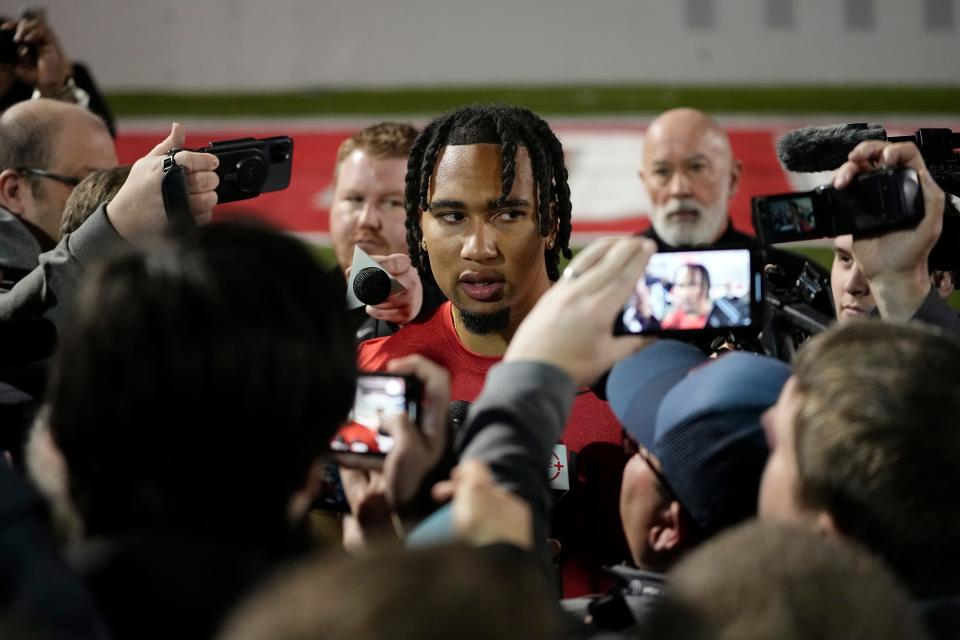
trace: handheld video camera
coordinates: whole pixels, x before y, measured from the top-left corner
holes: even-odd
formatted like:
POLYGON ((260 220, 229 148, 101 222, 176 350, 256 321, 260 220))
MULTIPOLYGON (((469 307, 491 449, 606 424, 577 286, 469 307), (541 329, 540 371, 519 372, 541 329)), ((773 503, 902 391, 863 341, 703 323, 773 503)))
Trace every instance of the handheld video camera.
POLYGON ((753 224, 759 238, 766 245, 799 240, 826 238, 849 234, 859 237, 875 236, 894 230, 914 227, 922 220, 924 213, 923 196, 917 172, 909 168, 881 170, 858 176, 848 188, 840 190, 828 185, 818 187, 812 191, 752 197, 753 224))

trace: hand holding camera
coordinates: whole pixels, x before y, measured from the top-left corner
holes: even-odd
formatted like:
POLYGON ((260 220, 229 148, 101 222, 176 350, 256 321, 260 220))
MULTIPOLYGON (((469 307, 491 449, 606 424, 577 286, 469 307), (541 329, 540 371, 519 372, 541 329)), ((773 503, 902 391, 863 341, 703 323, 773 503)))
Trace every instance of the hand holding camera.
POLYGON ((47 21, 44 9, 23 9, 18 20, 4 22, 0 27, 0 57, 3 62, 14 65, 16 77, 21 81, 36 88, 43 97, 72 100, 73 92, 68 83, 72 73, 73 63, 63 50, 55 33, 47 21))
POLYGON ((880 168, 908 167, 916 171, 922 189, 924 214, 916 228, 890 232, 877 237, 854 239, 853 254, 863 274, 869 282, 881 316, 891 320, 909 320, 930 290, 928 259, 933 248, 940 238, 943 225, 945 193, 932 178, 917 147, 911 143, 893 143, 882 141, 867 141, 858 145, 849 155, 849 160, 839 168, 834 178, 834 187, 844 189, 860 174, 880 168))
MULTIPOLYGON (((161 231, 167 227, 168 222, 161 191, 165 158, 171 150, 182 146, 185 139, 183 127, 177 123, 173 123, 170 135, 147 155, 134 163, 128 178, 117 194, 107 207, 107 216, 119 235, 128 239, 133 239, 142 234, 161 231)), ((199 224, 210 220, 213 207, 217 202, 216 189, 219 183, 217 174, 218 158, 210 154, 184 150, 176 153, 174 159, 185 169, 187 197, 190 211, 199 224)))

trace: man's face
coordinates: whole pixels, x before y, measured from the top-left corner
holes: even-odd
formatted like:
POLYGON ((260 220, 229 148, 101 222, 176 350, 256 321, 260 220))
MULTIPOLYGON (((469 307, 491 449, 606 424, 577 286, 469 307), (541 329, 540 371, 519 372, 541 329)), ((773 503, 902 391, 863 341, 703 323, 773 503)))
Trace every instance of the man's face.
POLYGON ((659 127, 652 127, 645 139, 643 163, 640 173, 652 203, 651 221, 657 234, 671 246, 682 246, 711 244, 717 240, 728 224, 727 205, 734 192, 739 176, 739 166, 732 160, 728 144, 719 133, 700 127, 684 128, 681 122, 671 122, 659 127))
POLYGON ((517 149, 515 179, 508 199, 498 204, 501 193, 501 149, 497 144, 447 145, 439 153, 428 196, 429 210, 422 212, 420 218, 422 233, 434 277, 443 292, 461 312, 479 316, 489 316, 510 309, 513 324, 519 323, 549 286, 544 254, 549 238, 539 235, 537 199, 529 155, 523 146, 517 149))
POLYGON ((702 305, 707 296, 701 273, 697 269, 683 268, 679 272, 674 285, 671 291, 674 303, 686 313, 699 313, 702 305))
POLYGON ((761 481, 758 514, 763 518, 793 521, 808 520, 808 513, 798 502, 799 477, 795 441, 795 418, 802 399, 795 389, 795 380, 791 377, 784 386, 776 404, 763 414, 761 421, 770 451, 761 481))
POLYGON ((375 158, 363 149, 356 149, 343 161, 339 167, 330 215, 331 236, 339 265, 344 270, 351 265, 355 245, 371 255, 386 255, 409 252, 406 240, 404 194, 407 158, 375 158))
MULTIPOLYGON (((75 118, 70 117, 61 127, 51 149, 51 164, 46 170, 57 175, 82 179, 94 171, 116 167, 118 163, 113 141, 106 127, 89 117, 75 118)), ((38 227, 54 240, 58 239, 64 205, 74 187, 51 178, 41 177, 31 177, 40 186, 36 193, 28 187, 24 195, 24 217, 38 227)))
POLYGON ((651 466, 660 464, 648 451, 642 449, 630 458, 623 472, 620 495, 620 513, 622 525, 634 565, 639 568, 650 567, 650 531, 656 519, 657 511, 664 508, 664 499, 659 488, 660 481, 651 466))
POLYGON ((831 288, 838 322, 844 322, 854 318, 862 317, 876 306, 867 281, 863 276, 852 252, 852 235, 845 235, 836 237, 834 244, 834 255, 831 272, 831 288))

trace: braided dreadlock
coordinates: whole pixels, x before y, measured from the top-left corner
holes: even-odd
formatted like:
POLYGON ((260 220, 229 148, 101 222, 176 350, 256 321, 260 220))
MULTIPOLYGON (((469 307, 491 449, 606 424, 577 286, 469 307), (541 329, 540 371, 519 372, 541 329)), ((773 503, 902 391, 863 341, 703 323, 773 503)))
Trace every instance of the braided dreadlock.
POLYGON ((548 277, 555 282, 559 277, 559 259, 561 254, 569 259, 573 256, 568 246, 571 229, 571 205, 567 171, 561 144, 546 122, 527 109, 506 105, 475 104, 456 109, 440 116, 429 123, 415 141, 409 155, 405 192, 407 239, 411 260, 423 279, 434 283, 427 253, 421 249, 422 234, 419 211, 428 209, 428 189, 439 151, 443 146, 493 143, 502 146, 501 200, 506 200, 514 185, 517 147, 522 145, 527 149, 538 191, 538 219, 540 235, 546 237, 557 226, 554 246, 545 250, 545 259, 548 277))

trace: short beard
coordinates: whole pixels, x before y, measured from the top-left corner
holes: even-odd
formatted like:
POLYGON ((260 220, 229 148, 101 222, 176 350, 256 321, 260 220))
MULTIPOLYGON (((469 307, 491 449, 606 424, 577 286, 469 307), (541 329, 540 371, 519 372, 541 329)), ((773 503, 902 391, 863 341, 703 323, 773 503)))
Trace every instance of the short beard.
POLYGON ((460 315, 465 329, 471 333, 477 335, 488 335, 498 333, 502 333, 507 330, 510 320, 511 311, 510 307, 506 307, 497 311, 490 313, 476 313, 460 308, 460 315))
POLYGON ((703 206, 696 202, 688 200, 672 201, 657 211, 651 217, 657 235, 671 247, 681 247, 711 245, 721 236, 728 223, 728 215, 725 210, 721 211, 703 206), (668 224, 667 219, 669 214, 681 208, 696 209, 699 213, 699 218, 696 224, 668 224))

